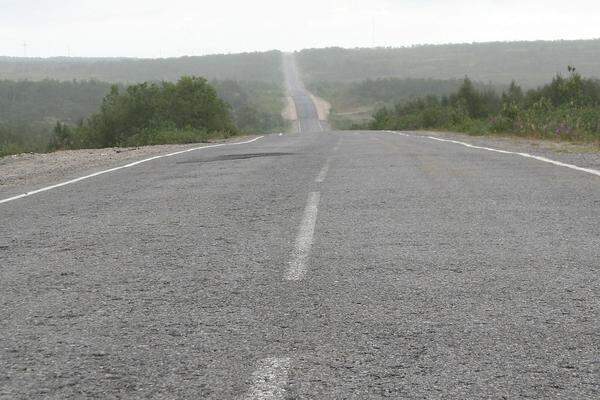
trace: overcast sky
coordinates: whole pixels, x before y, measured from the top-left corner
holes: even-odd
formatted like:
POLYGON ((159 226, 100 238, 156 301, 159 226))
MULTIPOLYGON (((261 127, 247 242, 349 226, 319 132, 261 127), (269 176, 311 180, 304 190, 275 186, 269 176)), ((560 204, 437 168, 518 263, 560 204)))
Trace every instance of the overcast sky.
POLYGON ((0 55, 45 57, 50 56, 111 56, 160 57, 279 49, 284 50, 331 46, 354 47, 388 46, 508 40, 600 38, 600 0, 590 0, 353 0, 177 0, 0 0, 0 55))

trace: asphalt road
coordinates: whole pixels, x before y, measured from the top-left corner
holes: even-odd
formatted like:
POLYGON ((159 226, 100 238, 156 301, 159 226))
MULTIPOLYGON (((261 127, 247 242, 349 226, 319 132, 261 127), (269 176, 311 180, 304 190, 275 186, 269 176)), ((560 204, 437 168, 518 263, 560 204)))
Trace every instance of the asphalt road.
POLYGON ((283 65, 287 91, 294 101, 296 108, 298 119, 298 132, 320 132, 330 130, 327 121, 320 121, 317 110, 299 75, 298 69, 295 61, 295 57, 291 54, 285 54, 283 65))
POLYGON ((600 177, 512 154, 501 154, 420 137, 374 132, 304 132, 300 134, 272 135, 248 144, 212 148, 158 159, 0 205, 0 399, 468 399, 597 399, 600 395, 600 177))

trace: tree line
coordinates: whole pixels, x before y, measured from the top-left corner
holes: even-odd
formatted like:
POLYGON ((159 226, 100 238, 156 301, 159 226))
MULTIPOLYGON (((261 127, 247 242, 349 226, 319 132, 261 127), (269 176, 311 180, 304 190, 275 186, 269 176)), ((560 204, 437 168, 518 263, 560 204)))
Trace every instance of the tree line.
MULTIPOLYGON (((459 89, 463 81, 459 79, 442 80, 436 79, 421 79, 380 78, 354 82, 332 82, 324 81, 311 83, 308 88, 319 96, 331 102, 336 111, 350 111, 362 107, 372 108, 391 105, 420 97, 431 95, 441 96, 451 94, 459 89)), ((495 90, 502 87, 476 83, 477 87, 495 90)))
POLYGON ((203 76, 210 80, 227 80, 267 82, 273 84, 280 84, 283 80, 281 65, 281 52, 277 51, 262 52, 154 59, 114 58, 27 58, 0 57, 0 76, 6 79, 15 80, 41 80, 45 79, 64 80, 86 80, 93 79, 106 82, 139 83, 147 81, 176 81, 182 76, 203 76))
POLYGON ((347 82, 390 77, 420 79, 460 79, 466 75, 475 81, 495 84, 508 85, 512 80, 516 80, 527 89, 535 88, 548 82, 568 64, 577 65, 580 72, 587 76, 600 78, 600 39, 594 40, 510 42, 434 45, 425 45, 396 48, 369 48, 346 49, 341 48, 311 49, 298 52, 296 56, 299 68, 302 72, 306 83, 327 81, 336 82, 347 82))

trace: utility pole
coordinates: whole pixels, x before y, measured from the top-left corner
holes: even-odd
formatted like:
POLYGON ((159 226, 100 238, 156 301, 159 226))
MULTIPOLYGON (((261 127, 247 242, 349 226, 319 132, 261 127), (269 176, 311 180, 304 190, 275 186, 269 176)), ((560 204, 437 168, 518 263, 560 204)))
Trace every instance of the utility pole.
POLYGON ((23 45, 23 57, 26 58, 27 58, 27 42, 24 41, 22 47, 23 45))

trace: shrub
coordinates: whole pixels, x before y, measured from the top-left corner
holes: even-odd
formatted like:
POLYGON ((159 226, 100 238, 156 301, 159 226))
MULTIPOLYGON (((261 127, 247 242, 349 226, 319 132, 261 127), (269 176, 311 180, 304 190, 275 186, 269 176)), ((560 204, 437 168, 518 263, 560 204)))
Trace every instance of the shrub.
POLYGON ((569 67, 570 77, 556 76, 550 84, 524 94, 522 89, 514 82, 500 96, 489 89, 479 90, 467 77, 458 91, 446 98, 427 97, 396 105, 394 109, 381 109, 373 115, 372 129, 450 129, 478 135, 493 133, 513 133, 521 135, 525 134, 567 140, 600 140, 600 85, 598 81, 581 77, 574 68, 569 67))
POLYGON ((216 132, 227 135, 238 133, 230 116, 229 106, 217 96, 215 89, 203 78, 191 77, 183 77, 176 83, 163 82, 159 84, 153 83, 144 83, 128 87, 123 93, 117 86, 113 86, 109 94, 103 99, 100 112, 93 115, 78 127, 73 130, 58 123, 54 132, 54 143, 59 147, 81 148, 86 147, 106 147, 128 145, 153 144, 172 142, 186 142, 207 137, 216 132))

